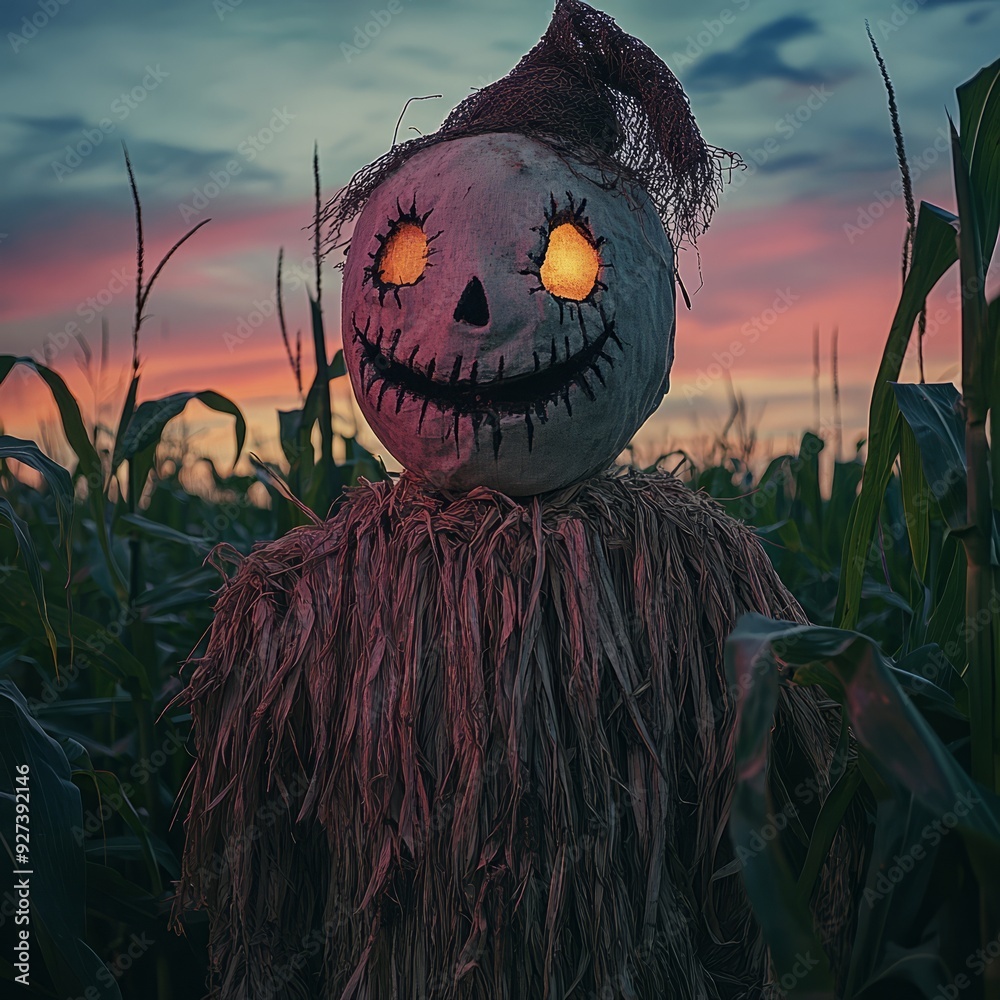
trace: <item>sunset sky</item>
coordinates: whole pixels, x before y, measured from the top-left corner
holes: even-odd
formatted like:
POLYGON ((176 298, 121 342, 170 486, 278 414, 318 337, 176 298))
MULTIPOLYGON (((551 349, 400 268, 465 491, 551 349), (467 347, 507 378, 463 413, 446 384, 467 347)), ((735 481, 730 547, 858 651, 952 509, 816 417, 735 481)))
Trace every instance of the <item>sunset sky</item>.
MULTIPOLYGON (((143 399, 187 389, 215 389, 235 399, 249 419, 251 449, 274 457, 278 409, 293 409, 299 401, 273 316, 251 329, 254 310, 271 310, 278 247, 286 252, 289 325, 306 327, 312 145, 318 141, 325 198, 387 147, 406 98, 442 93, 442 99, 411 103, 400 136, 431 131, 469 91, 503 76, 543 33, 551 12, 550 2, 464 0, 285 0, 180 0, 169 5, 119 0, 15 0, 0 12, 0 352, 43 357, 69 379, 91 414, 93 395, 81 376, 71 323, 97 352, 103 317, 111 330, 110 396, 128 367, 134 288, 134 220, 120 142, 127 143, 143 199, 148 259, 154 262, 191 224, 212 219, 171 262, 155 289, 141 343, 143 399)), ((867 16, 894 79, 917 196, 954 209, 945 138, 955 87, 999 55, 1000 5, 994 0, 848 0, 826 4, 773 0, 607 0, 602 7, 658 53, 682 80, 707 140, 742 154, 749 167, 727 188, 711 229, 682 259, 682 275, 693 296, 693 311, 680 310, 671 393, 639 434, 649 446, 676 445, 722 425, 727 411, 725 369, 775 448, 812 423, 812 330, 822 331, 823 417, 829 417, 829 340, 839 326, 841 387, 848 442, 863 430, 871 382, 898 296, 905 210, 890 188, 898 177, 884 91, 864 30, 867 16)), ((37 380, 13 375, 0 389, 0 424, 5 432, 32 438, 53 412, 37 380)), ((926 350, 928 381, 956 378, 958 311, 942 289, 926 350)), ((224 424, 193 404, 187 420, 199 449, 216 450, 224 424)), ((328 332, 339 340, 339 272, 327 265, 323 291, 328 332)), ((349 382, 335 383, 342 406, 348 404, 349 382)), ((903 377, 917 376, 912 358, 903 377)))

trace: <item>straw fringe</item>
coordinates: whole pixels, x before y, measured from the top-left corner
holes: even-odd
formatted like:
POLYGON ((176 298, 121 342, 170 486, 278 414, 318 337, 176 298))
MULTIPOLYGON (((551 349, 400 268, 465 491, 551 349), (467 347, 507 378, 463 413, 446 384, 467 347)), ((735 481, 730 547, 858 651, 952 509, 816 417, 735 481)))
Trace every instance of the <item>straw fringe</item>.
MULTIPOLYGON (((458 496, 436 492, 409 477, 353 489, 332 519, 254 549, 220 593, 208 646, 181 698, 191 706, 197 758, 188 779, 187 843, 174 908, 175 927, 189 908, 207 907, 211 920, 212 996, 226 1000, 287 997, 378 1000, 391 998, 766 997, 767 957, 736 872, 712 879, 733 857, 725 826, 732 789, 734 703, 722 671, 722 644, 740 612, 803 620, 751 531, 668 475, 630 472, 600 478, 521 503, 483 487, 458 496)), ((789 756, 825 790, 839 719, 836 709, 800 691, 783 695, 780 730, 789 756)), ((850 878, 828 871, 818 903, 823 932, 836 952, 850 933, 850 878)), ((858 847, 845 841, 837 851, 856 863, 858 847)))

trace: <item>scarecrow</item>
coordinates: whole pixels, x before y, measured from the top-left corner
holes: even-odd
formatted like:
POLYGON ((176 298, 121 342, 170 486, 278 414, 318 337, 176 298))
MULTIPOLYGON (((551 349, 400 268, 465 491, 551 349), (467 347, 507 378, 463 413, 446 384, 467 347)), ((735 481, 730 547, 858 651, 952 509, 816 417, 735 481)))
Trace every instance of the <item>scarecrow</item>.
MULTIPOLYGON (((743 611, 803 619, 752 532, 668 474, 612 469, 612 462, 668 389, 675 325, 675 246, 704 232, 717 199, 726 154, 704 143, 677 79, 649 48, 580 0, 559 0, 547 33, 507 77, 462 101, 437 132, 397 145, 357 174, 329 207, 331 242, 353 221, 343 274, 343 349, 359 406, 383 443, 407 470, 397 478, 352 489, 328 520, 254 549, 221 591, 208 643, 183 696, 192 708, 194 747, 186 846, 173 916, 203 906, 209 913, 213 995, 228 1000, 283 997, 376 1000, 395 998, 751 998, 771 996, 767 953, 748 904, 725 826, 732 792, 735 697, 723 676, 723 641, 743 611)), ((826 795, 839 716, 832 705, 786 691, 774 737, 775 801, 808 830, 814 815, 789 791, 805 776, 826 795)), ((812 908, 830 954, 842 956, 851 931, 848 877, 831 861, 812 908)), ((857 848, 841 837, 832 851, 851 871, 857 848)))

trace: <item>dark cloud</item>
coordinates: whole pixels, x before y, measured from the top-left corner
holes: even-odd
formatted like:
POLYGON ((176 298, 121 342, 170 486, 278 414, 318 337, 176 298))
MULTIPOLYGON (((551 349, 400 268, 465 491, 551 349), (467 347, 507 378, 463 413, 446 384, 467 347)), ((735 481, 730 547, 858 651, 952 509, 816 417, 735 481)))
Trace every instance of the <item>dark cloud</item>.
POLYGON ((819 29, 818 24, 811 18, 799 15, 788 15, 771 22, 754 31, 745 39, 743 44, 753 46, 779 44, 809 34, 817 33, 819 29))
MULTIPOLYGON (((136 170, 148 178, 169 178, 181 184, 200 181, 209 172, 234 158, 234 150, 221 148, 202 149, 129 136, 124 128, 117 125, 107 132, 95 127, 95 123, 78 116, 41 117, 9 115, 0 117, 0 123, 9 122, 20 127, 17 146, 6 154, 0 153, 0 170, 8 159, 12 167, 15 162, 48 158, 52 161, 64 161, 67 157, 67 146, 82 151, 90 138, 100 136, 95 148, 81 158, 79 166, 72 169, 71 174, 107 167, 110 161, 121 165, 121 171, 124 176, 121 140, 126 140, 136 170)), ((254 163, 241 160, 241 177, 251 180, 278 181, 283 175, 254 163)), ((50 176, 57 182, 60 178, 54 171, 50 176)))
POLYGON ((759 166, 760 172, 773 174, 796 170, 807 170, 811 172, 825 165, 829 158, 823 154, 810 152, 800 152, 773 157, 759 166))
POLYGON ((743 86, 758 80, 773 78, 807 86, 829 82, 829 77, 812 67, 796 67, 789 64, 780 54, 781 46, 791 40, 819 33, 819 26, 814 19, 800 15, 789 15, 773 21, 747 35, 739 45, 726 52, 713 52, 706 55, 696 64, 686 81, 697 90, 721 90, 743 86))
POLYGON ((6 121, 23 127, 37 134, 56 138, 81 129, 87 127, 88 123, 78 116, 70 115, 41 117, 10 114, 12 115, 0 116, 0 122, 6 121))
POLYGON ((967 13, 963 19, 965 24, 969 26, 976 26, 989 18, 996 8, 995 0, 956 0, 923 0, 922 6, 927 9, 934 8, 946 8, 950 9, 971 4, 975 4, 978 8, 967 13))
POLYGON ((178 202, 191 199, 193 191, 211 181, 211 172, 223 171, 227 163, 237 160, 241 170, 232 180, 233 194, 262 183, 277 188, 284 176, 234 154, 234 149, 200 149, 127 135, 122 128, 108 133, 90 153, 73 161, 70 151, 87 148, 80 142, 99 133, 93 123, 78 116, 39 117, 8 115, 0 118, 0 123, 16 126, 16 140, 0 148, 0 175, 8 179, 0 194, 0 213, 6 233, 52 233, 54 237, 72 227, 76 216, 128 213, 131 199, 120 139, 126 139, 145 208, 153 219, 160 214, 176 218, 178 202))

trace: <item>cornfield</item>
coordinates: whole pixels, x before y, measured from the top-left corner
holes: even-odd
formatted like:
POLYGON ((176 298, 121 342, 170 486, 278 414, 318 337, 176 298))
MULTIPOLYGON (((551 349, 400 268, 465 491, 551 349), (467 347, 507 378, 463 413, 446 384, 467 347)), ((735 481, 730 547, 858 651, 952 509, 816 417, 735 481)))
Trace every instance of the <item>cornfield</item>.
MULTIPOLYGON (((738 785, 729 830, 784 993, 791 997, 834 997, 830 971, 805 906, 842 821, 855 804, 865 802, 873 840, 845 997, 1000 998, 1000 464, 989 456, 1000 435, 1000 298, 987 302, 986 279, 1000 230, 1000 60, 958 88, 959 121, 950 123, 955 212, 922 201, 905 235, 904 288, 876 371, 865 448, 820 470, 830 433, 806 430, 796 453, 773 457, 763 468, 721 447, 710 464, 668 455, 657 463, 752 527, 812 624, 744 617, 727 643, 726 676, 741 694, 737 742, 738 785), (764 779, 772 719, 782 686, 817 685, 843 705, 858 746, 811 829, 795 830, 801 849, 791 858, 767 832, 775 816, 764 779), (958 282, 961 299, 961 386, 897 381, 929 294, 941 282, 958 282)), ((173 423, 193 399, 233 419, 236 458, 243 452, 248 426, 236 402, 207 388, 140 402, 139 345, 148 297, 161 268, 196 228, 183 236, 150 275, 145 274, 141 207, 129 163, 139 234, 132 373, 115 421, 90 418, 57 372, 28 357, 0 356, 0 387, 17 367, 32 371, 50 390, 73 458, 67 469, 34 442, 0 435, 0 781, 0 824, 14 860, 19 764, 30 764, 33 958, 31 987, 10 995, 44 998, 200 997, 206 977, 207 925, 191 917, 182 937, 167 929, 183 843, 178 792, 189 769, 189 717, 175 701, 203 647, 215 597, 231 559, 300 525, 336 515, 339 500, 357 481, 385 479, 385 468, 354 437, 334 431, 330 384, 346 375, 341 354, 329 355, 319 294, 310 299, 315 376, 301 408, 280 413, 281 467, 251 457, 253 474, 222 475, 208 459, 203 489, 186 489, 173 423)), ((0 900, 0 926, 15 927, 20 900, 11 889, 0 900)), ((4 995, 15 989, 16 966, 8 950, 0 958, 4 995)), ((303 362, 282 330, 293 367, 303 362)))

